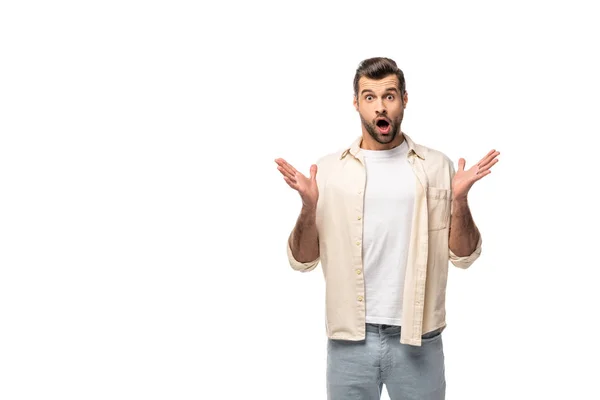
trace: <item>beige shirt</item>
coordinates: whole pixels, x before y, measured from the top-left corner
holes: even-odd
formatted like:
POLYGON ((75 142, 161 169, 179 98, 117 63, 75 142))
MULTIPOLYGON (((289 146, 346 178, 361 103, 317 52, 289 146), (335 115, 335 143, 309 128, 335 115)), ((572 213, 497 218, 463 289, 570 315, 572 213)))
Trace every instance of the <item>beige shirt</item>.
MULTIPOLYGON (((326 332, 329 339, 365 340, 365 288, 362 252, 363 226, 362 220, 366 179, 366 170, 360 146, 363 137, 358 137, 347 150, 326 155, 318 160, 317 182, 319 193, 316 214, 316 223, 319 236, 319 258, 305 264, 294 259, 288 240, 287 253, 290 265, 295 270, 308 273, 321 263, 325 281, 326 332)), ((481 254, 481 237, 472 255, 462 257, 456 256, 448 247, 452 205, 451 182, 455 172, 452 161, 443 153, 414 143, 411 138, 403 134, 409 148, 407 157, 417 179, 412 225, 406 270, 403 300, 403 318, 400 343, 419 346, 423 334, 446 326, 445 298, 449 260, 455 267, 468 268, 481 254)))

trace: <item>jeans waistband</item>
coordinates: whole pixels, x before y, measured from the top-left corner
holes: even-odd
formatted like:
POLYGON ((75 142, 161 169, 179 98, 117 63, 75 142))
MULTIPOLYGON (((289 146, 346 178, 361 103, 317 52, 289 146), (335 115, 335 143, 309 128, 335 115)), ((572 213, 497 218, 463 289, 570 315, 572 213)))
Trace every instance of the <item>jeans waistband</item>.
POLYGON ((399 334, 401 331, 401 326, 394 325, 378 324, 366 323, 366 330, 370 332, 393 334, 399 334))
MULTIPOLYGON (((401 333, 401 326, 393 325, 380 324, 366 323, 366 331, 370 332, 379 333, 384 333, 390 335, 396 335, 401 333)), ((439 328, 430 332, 424 333, 421 337, 425 339, 434 336, 442 332, 444 328, 439 328)))

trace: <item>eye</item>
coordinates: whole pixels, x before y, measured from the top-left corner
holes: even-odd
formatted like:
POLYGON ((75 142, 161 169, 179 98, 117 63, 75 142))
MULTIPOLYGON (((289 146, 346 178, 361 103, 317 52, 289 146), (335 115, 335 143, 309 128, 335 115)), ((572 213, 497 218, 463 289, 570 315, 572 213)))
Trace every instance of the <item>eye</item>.
POLYGON ((391 95, 391 94, 387 96, 387 99, 391 101, 394 100, 394 95, 391 95))
POLYGON ((369 95, 368 95, 364 98, 368 101, 371 101, 373 98, 373 96, 369 95))

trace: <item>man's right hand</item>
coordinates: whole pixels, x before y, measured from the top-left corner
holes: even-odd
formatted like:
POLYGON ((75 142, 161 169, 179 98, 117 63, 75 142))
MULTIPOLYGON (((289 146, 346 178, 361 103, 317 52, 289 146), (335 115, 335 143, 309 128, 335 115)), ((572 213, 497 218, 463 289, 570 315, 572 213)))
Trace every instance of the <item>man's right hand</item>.
POLYGON ((310 169, 310 177, 307 177, 295 169, 295 168, 282 158, 279 158, 274 160, 278 165, 278 169, 281 173, 284 179, 288 185, 299 193, 303 203, 303 207, 309 210, 315 210, 316 208, 319 194, 316 179, 317 169, 317 165, 313 164, 310 169))

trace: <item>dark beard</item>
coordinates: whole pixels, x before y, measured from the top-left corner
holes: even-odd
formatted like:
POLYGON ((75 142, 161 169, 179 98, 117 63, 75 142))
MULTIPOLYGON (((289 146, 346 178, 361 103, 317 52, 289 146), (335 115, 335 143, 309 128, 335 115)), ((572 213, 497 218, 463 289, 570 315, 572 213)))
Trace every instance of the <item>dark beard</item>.
POLYGON ((372 138, 376 141, 381 144, 388 144, 392 142, 400 131, 400 127, 401 119, 397 121, 391 121, 391 129, 389 134, 384 136, 380 134, 377 130, 376 125, 368 122, 364 119, 361 114, 360 118, 363 125, 372 138))

